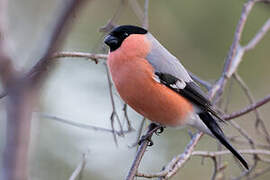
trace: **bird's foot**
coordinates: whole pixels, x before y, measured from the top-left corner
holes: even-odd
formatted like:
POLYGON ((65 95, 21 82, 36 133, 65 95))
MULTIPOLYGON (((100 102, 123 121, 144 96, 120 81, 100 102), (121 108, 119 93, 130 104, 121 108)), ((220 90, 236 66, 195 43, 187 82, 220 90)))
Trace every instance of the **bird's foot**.
POLYGON ((141 145, 144 141, 148 141, 148 145, 146 146, 153 146, 154 143, 153 142, 151 139, 152 133, 151 135, 147 134, 145 135, 143 135, 140 140, 139 139, 138 145, 141 145))
POLYGON ((148 146, 153 146, 154 143, 153 142, 151 139, 151 138, 154 132, 156 135, 160 135, 164 130, 164 126, 160 125, 159 125, 152 123, 151 125, 150 123, 149 129, 147 133, 147 134, 142 136, 138 143, 140 146, 144 141, 148 141, 148 146))

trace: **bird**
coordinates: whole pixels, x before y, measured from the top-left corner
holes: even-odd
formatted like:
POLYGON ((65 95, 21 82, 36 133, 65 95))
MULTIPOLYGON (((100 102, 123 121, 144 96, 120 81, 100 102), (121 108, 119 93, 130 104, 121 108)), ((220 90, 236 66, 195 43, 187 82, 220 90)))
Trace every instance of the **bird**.
POLYGON ((104 39, 104 43, 109 47, 109 52, 107 61, 107 65, 113 82, 116 89, 123 101, 137 112, 151 121, 163 126, 174 127, 180 127, 186 125, 193 127, 215 138, 229 150, 242 164, 247 169, 249 169, 247 161, 242 156, 230 143, 227 139, 223 131, 219 125, 219 121, 223 121, 222 117, 214 106, 210 99, 193 80, 181 62, 164 47, 159 42, 149 31, 141 27, 133 25, 121 25, 112 29, 104 39))

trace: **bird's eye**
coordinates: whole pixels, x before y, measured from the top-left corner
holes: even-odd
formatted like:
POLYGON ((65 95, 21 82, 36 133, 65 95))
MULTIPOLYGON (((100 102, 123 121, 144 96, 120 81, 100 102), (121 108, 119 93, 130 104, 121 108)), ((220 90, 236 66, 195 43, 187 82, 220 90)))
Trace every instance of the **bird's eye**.
POLYGON ((129 35, 126 31, 124 34, 124 37, 128 37, 129 35))

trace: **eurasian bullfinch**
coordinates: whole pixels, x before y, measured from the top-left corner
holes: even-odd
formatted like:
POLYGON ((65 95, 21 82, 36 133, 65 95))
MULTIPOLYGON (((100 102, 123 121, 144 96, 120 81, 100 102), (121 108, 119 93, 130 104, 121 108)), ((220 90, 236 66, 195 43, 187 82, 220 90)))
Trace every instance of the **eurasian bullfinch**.
POLYGON ((179 60, 168 51, 146 30, 140 27, 129 25, 123 25, 115 28, 106 36, 104 41, 110 48, 110 50, 107 63, 115 86, 119 94, 124 101, 136 111, 150 120, 161 125, 176 127, 184 125, 189 125, 198 129, 211 136, 216 138, 238 158, 244 167, 248 169, 248 164, 244 159, 232 146, 228 141, 225 136, 217 121, 222 119, 206 95, 192 79, 179 60))

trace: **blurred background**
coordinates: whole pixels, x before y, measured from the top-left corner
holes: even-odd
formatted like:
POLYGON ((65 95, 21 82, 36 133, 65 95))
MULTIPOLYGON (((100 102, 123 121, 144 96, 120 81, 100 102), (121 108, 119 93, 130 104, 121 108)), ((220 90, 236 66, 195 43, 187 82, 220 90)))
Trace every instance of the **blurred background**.
MULTIPOLYGON (((82 179, 102 180, 106 179, 117 180, 125 178, 136 153, 136 148, 128 147, 136 141, 137 131, 118 138, 119 147, 115 145, 112 134, 103 132, 82 129, 48 119, 40 117, 39 112, 74 121, 102 127, 110 128, 110 117, 112 110, 105 67, 103 63, 96 64, 81 58, 75 59, 64 58, 55 60, 56 65, 43 85, 39 106, 34 108, 38 112, 33 115, 32 126, 29 168, 30 167, 30 180, 56 179, 60 180, 68 179, 82 158, 82 154, 89 151, 86 165, 82 179)), ((241 11, 244 0, 206 0, 202 1, 192 0, 150 0, 149 9, 149 31, 193 73, 208 81, 213 82, 220 76, 226 56, 232 42, 233 36, 241 11)), ((15 62, 16 68, 28 70, 38 61, 40 50, 44 45, 44 40, 51 24, 59 7, 65 4, 65 0, 19 0, 9 0, 8 21, 8 30, 11 41, 9 49, 15 62)), ((62 50, 71 51, 101 53, 103 37, 103 33, 99 32, 99 28, 105 25, 117 10, 120 0, 93 0, 72 18, 72 28, 62 50)), ((270 64, 270 34, 268 33, 255 49, 245 54, 244 59, 239 68, 239 73, 250 88, 256 99, 260 99, 270 92, 269 74, 270 64)), ((190 139, 186 128, 181 130, 167 128, 162 135, 153 137, 154 145, 147 150, 139 169, 143 172, 157 172, 175 156, 181 153, 190 139)), ((210 179, 213 165, 211 160, 193 156, 173 179, 210 179)), ((242 44, 247 43, 270 16, 270 4, 257 4, 249 16, 243 35, 242 44)), ((233 82, 231 93, 225 92, 224 96, 231 95, 229 112, 233 112, 247 105, 248 101, 237 83, 233 82)), ((255 118, 253 112, 235 120, 259 143, 264 143, 254 129, 255 118)), ((142 25, 128 4, 119 18, 118 24, 127 24, 142 25)), ((3 151, 5 130, 5 99, 0 99, 0 150, 3 151)), ((225 172, 226 178, 238 176, 241 172, 231 155, 227 155, 222 157, 229 164, 225 172)), ((195 149, 213 151, 217 148, 215 140, 205 135, 195 149)), ((128 112, 134 128, 138 130, 142 117, 129 108, 128 112)), ((268 129, 270 129, 270 103, 260 108, 268 129)), ((122 121, 124 119, 122 109, 123 103, 114 90, 118 113, 122 121)), ((229 136, 239 136, 238 132, 229 125, 223 127, 229 136)), ((269 179, 270 173, 267 173, 257 179, 269 179)), ((265 168, 266 164, 261 163, 258 168, 265 168)), ((245 155, 251 163, 251 156, 245 155)), ((138 2, 143 6, 144 0, 138 2)))

